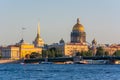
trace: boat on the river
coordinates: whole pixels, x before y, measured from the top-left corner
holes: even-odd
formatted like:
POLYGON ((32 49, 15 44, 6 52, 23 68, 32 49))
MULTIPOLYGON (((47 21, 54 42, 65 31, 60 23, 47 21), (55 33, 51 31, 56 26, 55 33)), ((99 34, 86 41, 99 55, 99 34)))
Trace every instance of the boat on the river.
POLYGON ((75 61, 74 64, 87 64, 89 63, 85 60, 80 60, 82 61, 75 61))
POLYGON ((43 61, 44 62, 39 62, 39 64, 53 64, 53 62, 49 62, 43 61))

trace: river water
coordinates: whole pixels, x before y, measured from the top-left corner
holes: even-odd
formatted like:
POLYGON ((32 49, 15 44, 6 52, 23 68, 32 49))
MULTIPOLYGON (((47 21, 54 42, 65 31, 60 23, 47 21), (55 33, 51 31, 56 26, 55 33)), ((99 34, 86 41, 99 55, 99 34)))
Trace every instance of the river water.
POLYGON ((0 80, 120 80, 120 65, 94 65, 78 64, 66 64, 62 65, 58 64, 23 64, 25 65, 21 64, 0 64, 0 80))

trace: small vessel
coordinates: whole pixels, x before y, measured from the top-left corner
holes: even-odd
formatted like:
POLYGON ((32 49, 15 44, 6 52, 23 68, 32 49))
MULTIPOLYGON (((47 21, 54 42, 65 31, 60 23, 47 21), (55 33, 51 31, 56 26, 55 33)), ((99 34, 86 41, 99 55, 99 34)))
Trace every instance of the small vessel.
POLYGON ((109 64, 109 61, 105 60, 94 60, 93 59, 92 64, 109 64))
POLYGON ((49 62, 47 56, 44 61, 38 63, 41 64, 53 64, 53 62, 49 62))
POLYGON ((85 60, 80 60, 82 61, 77 61, 73 63, 75 64, 87 64, 89 63, 85 60))
POLYGON ((120 64, 120 60, 117 60, 112 63, 114 64, 120 64))
POLYGON ((66 61, 65 64, 73 64, 73 61, 66 61))
POLYGON ((26 63, 21 62, 20 64, 22 64, 22 65, 26 63))
POLYGON ((53 64, 53 62, 39 62, 39 64, 53 64))

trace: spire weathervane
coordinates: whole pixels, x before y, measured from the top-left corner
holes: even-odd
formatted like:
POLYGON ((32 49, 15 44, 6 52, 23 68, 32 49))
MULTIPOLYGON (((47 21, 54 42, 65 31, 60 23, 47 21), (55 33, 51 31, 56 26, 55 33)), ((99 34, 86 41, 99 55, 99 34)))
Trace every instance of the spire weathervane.
POLYGON ((79 18, 77 18, 77 22, 79 25, 80 21, 79 18))

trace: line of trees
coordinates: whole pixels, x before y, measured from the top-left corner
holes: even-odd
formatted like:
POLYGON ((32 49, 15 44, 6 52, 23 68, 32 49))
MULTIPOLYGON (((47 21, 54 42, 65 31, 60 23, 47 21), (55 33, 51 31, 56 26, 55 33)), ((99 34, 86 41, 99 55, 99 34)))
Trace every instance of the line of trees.
MULTIPOLYGON (((120 56, 120 50, 115 51, 112 55, 108 54, 110 53, 106 51, 103 49, 105 48, 99 47, 98 46, 96 54, 94 56, 104 56, 102 57, 107 56, 117 56, 115 57, 120 56)), ((89 57, 93 56, 92 49, 91 51, 90 49, 86 52, 78 52, 77 51, 76 56, 89 56, 89 57)))
POLYGON ((43 50, 42 49, 42 54, 35 52, 31 53, 30 58, 47 58, 45 57, 52 58, 59 57, 63 57, 65 55, 63 55, 61 50, 54 48, 49 48, 51 49, 43 50))
POLYGON ((108 54, 110 53, 106 51, 101 47, 98 47, 97 49, 96 56, 117 56, 115 57, 120 56, 120 50, 115 51, 112 55, 108 54))
POLYGON ((54 48, 51 48, 47 50, 43 50, 42 52, 42 56, 43 58, 47 57, 50 58, 61 57, 65 56, 62 54, 62 51, 53 47, 54 48))
MULTIPOLYGON (((53 48, 48 49, 46 50, 42 50, 42 54, 38 53, 35 52, 31 53, 30 58, 47 58, 45 57, 49 58, 62 57, 65 55, 61 53, 63 52, 62 51, 53 47, 53 48)), ((102 57, 107 56, 120 56, 120 50, 115 51, 113 54, 114 55, 109 55, 109 52, 105 51, 102 47, 98 47, 97 50, 96 54, 94 56, 104 56, 102 57)), ((75 56, 89 56, 89 57, 93 56, 93 54, 91 49, 90 49, 86 52, 81 51, 83 52, 76 52, 75 56)))
POLYGON ((116 52, 112 55, 115 56, 120 56, 120 50, 119 50, 115 51, 116 52))
POLYGON ((76 52, 75 56, 90 56, 88 57, 92 56, 92 50, 89 50, 85 52, 81 51, 83 52, 76 52))
POLYGON ((98 47, 97 50, 95 57, 96 56, 109 56, 109 52, 105 51, 102 47, 98 47))

